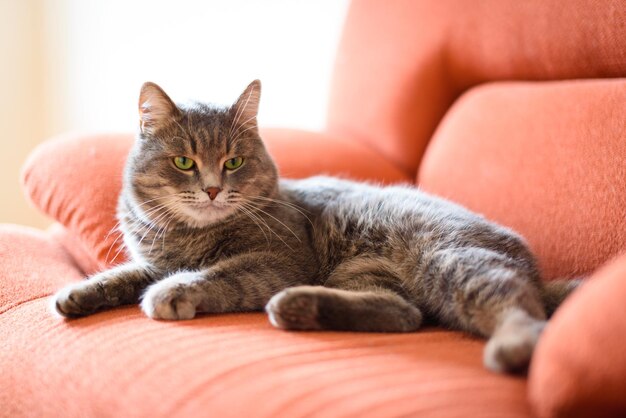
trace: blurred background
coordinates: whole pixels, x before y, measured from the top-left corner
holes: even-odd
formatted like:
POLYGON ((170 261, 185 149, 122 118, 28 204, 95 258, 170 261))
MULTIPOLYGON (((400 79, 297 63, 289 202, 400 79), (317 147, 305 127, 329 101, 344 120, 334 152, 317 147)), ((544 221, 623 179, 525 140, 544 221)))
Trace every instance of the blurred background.
POLYGON ((136 129, 138 92, 142 83, 148 80, 159 83, 176 102, 195 100, 224 104, 231 104, 251 80, 258 78, 263 82, 263 95, 259 117, 261 125, 316 129, 324 126, 331 71, 348 0, 183 0, 174 2, 161 0, 0 0, 0 96, 1 186, 0 221, 43 227, 51 223, 26 202, 19 186, 19 171, 29 152, 39 143, 51 136, 66 132, 132 132, 136 129))

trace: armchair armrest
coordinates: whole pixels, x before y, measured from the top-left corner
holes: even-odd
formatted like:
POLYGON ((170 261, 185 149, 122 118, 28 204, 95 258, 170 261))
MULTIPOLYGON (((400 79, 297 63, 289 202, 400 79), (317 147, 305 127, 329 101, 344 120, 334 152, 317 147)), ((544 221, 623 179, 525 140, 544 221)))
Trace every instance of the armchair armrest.
POLYGON ((14 225, 2 224, 0 228, 0 315, 5 312, 21 304, 50 295, 64 285, 74 280, 80 280, 83 274, 63 246, 45 232, 31 228, 14 225))
POLYGON ((626 416, 626 355, 626 314, 624 302, 626 298, 626 252, 598 271, 559 308, 546 329, 537 347, 529 375, 529 397, 538 417, 603 417, 626 416))

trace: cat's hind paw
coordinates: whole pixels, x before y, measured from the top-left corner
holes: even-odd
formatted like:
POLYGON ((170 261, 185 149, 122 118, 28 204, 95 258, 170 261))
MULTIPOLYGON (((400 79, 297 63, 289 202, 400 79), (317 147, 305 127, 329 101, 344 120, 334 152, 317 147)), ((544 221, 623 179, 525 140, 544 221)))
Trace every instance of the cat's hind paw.
POLYGON ((170 320, 180 320, 193 319, 196 314, 196 306, 187 295, 186 286, 182 283, 166 279, 153 285, 148 288, 142 299, 141 308, 147 316, 153 319, 170 320))
POLYGON ((483 359, 484 365, 491 370, 500 373, 518 373, 526 371, 530 363, 536 345, 546 322, 525 317, 520 315, 519 317, 511 317, 501 327, 489 340, 484 350, 483 359))
POLYGON ((321 329, 320 325, 317 319, 318 313, 318 295, 315 287, 304 286, 294 288, 286 289, 273 296, 267 304, 265 308, 271 324, 278 328, 292 330, 314 330, 321 329))

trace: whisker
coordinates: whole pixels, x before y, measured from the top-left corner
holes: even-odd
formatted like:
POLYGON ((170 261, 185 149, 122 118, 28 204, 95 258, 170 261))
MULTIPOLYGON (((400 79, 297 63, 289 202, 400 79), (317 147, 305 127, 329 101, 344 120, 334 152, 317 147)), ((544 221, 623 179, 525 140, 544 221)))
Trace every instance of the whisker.
MULTIPOLYGON (((120 238, 124 236, 123 232, 120 232, 117 237, 114 241, 109 247, 108 251, 105 257, 105 263, 108 263, 108 260, 110 253, 117 242, 120 238)), ((123 243, 122 246, 123 248, 123 243)), ((119 253, 119 248, 118 251, 119 253)))
MULTIPOLYGON (((156 222, 157 222, 165 217, 169 213, 167 209, 169 208, 165 208, 165 211, 157 216, 152 222, 150 225, 146 225, 146 230, 137 244, 138 248, 142 243, 143 241, 151 231, 153 231, 156 226, 156 222)), ((112 261, 112 263, 120 252, 118 250, 118 254, 117 253, 112 261)))
POLYGON ((248 127, 239 133, 235 138, 230 140, 230 141, 233 147, 235 145, 237 140, 247 131, 256 127, 255 125, 248 127))
POLYGON ((134 206, 139 207, 143 206, 146 204, 152 202, 156 200, 164 199, 176 196, 182 195, 182 193, 174 193, 166 195, 157 197, 140 203, 134 206))
POLYGON ((182 205, 182 203, 180 202, 175 202, 176 204, 174 206, 170 208, 172 212, 168 214, 171 216, 165 218, 165 222, 164 226, 157 230, 157 231, 154 237, 148 253, 150 255, 153 249, 155 243, 158 238, 160 232, 162 232, 163 238, 164 238, 167 226, 168 226, 171 221, 175 216, 175 214, 173 211, 182 205))
MULTIPOLYGON (((163 196, 158 197, 141 203, 134 206, 139 207, 143 206, 146 204, 156 200, 167 198, 174 196, 179 195, 179 193, 173 193, 175 194, 171 194, 163 196)), ((104 240, 107 240, 111 233, 112 233, 119 227, 122 222, 122 220, 120 220, 112 227, 104 238, 104 240)))
MULTIPOLYGON (((270 245, 270 241, 267 235, 261 225, 255 218, 256 216, 251 213, 250 210, 241 206, 235 206, 236 211, 237 210, 241 210, 244 215, 248 216, 255 224, 260 230, 263 234, 265 238, 268 245, 269 246, 270 245)), ((266 223, 265 225, 269 230, 269 227, 266 223)))
MULTIPOLYGON (((151 220, 147 223, 140 219, 136 219, 127 226, 130 232, 137 232, 138 230, 136 227, 142 224, 147 228, 145 232, 139 241, 138 246, 139 246, 148 233, 156 226, 156 224, 163 214, 167 214, 168 210, 168 201, 153 208, 146 212, 150 217, 164 209, 164 212, 158 214, 156 218, 151 220)), ((114 242, 109 248, 109 250, 105 259, 105 262, 108 262, 108 258, 112 248, 115 244, 124 234, 123 233, 118 236, 114 242)), ((125 245, 121 245, 116 253, 110 263, 114 262, 121 252, 125 245)))
MULTIPOLYGON (((256 209, 270 217, 277 221, 279 223, 289 231, 290 231, 295 238, 300 242, 302 242, 300 238, 296 235, 294 231, 281 221, 280 220, 269 213, 257 207, 256 208, 256 209)), ((254 207, 254 204, 251 202, 246 202, 248 203, 254 207)))
MULTIPOLYGON (((124 231, 118 229, 118 235, 110 246, 105 257, 105 263, 108 262, 109 256, 112 250, 115 245, 124 235, 124 231)), ((143 221, 139 219, 135 219, 126 226, 132 233, 137 231, 136 227, 141 223, 143 223, 143 221)), ((153 214, 163 208, 163 205, 158 205, 157 207, 150 209, 147 213, 153 214)), ((121 250, 125 246, 123 244, 118 250, 114 258, 111 262, 113 262, 121 250)), ((121 221, 113 228, 116 228, 121 225, 121 221)), ((111 234, 109 233, 105 239, 111 234)))
MULTIPOLYGON (((228 136, 235 136, 235 139, 239 137, 239 131, 245 127, 246 127, 246 124, 251 121, 257 117, 258 116, 254 115, 246 120, 241 125, 235 132, 228 136)), ((249 127, 247 128, 249 129, 255 127, 254 125, 249 127)), ((234 138, 233 140, 230 141, 234 141, 234 138)))
POLYGON ((117 252, 116 253, 113 258, 110 262, 112 264, 113 264, 120 253, 125 247, 125 245, 121 245, 117 252))
POLYGON ((242 107, 237 109, 233 122, 231 125, 229 132, 229 136, 231 136, 233 127, 234 127, 245 110, 245 109, 254 90, 255 89, 251 89, 246 100, 246 101, 242 107), (241 110, 241 115, 240 113, 241 110))
MULTIPOLYGON (((264 219, 264 221, 268 227, 269 230, 278 238, 282 241, 284 245, 286 245, 289 249, 293 251, 293 248, 277 233, 267 225, 267 223, 264 219)), ((243 201, 245 202, 240 202, 241 205, 247 207, 249 210, 252 209, 260 211, 270 216, 272 215, 270 215, 256 207, 252 204, 249 202, 247 202, 243 201)), ((276 218, 272 217, 273 218, 279 222, 281 223, 283 222, 278 221, 276 218)), ((283 224, 288 230, 289 228, 287 227, 283 224)))
POLYGON ((255 199, 267 200, 267 201, 279 203, 291 206, 291 207, 299 209, 307 212, 310 213, 310 211, 306 210, 306 209, 299 206, 294 203, 284 200, 266 197, 264 196, 249 196, 250 198, 255 199))
POLYGON ((267 222, 263 217, 253 212, 258 209, 254 207, 255 206, 249 207, 248 203, 244 201, 240 201, 240 207, 246 207, 250 214, 254 216, 257 219, 275 236, 285 245, 290 249, 293 251, 293 248, 286 243, 278 233, 271 228, 267 222))
POLYGON ((176 218, 176 214, 173 213, 172 215, 166 224, 164 230, 162 234, 162 252, 165 252, 164 245, 165 247, 165 236, 167 232, 167 228, 168 228, 170 223, 176 218))
POLYGON ((145 219, 137 218, 131 221, 127 226, 130 230, 135 230, 137 226, 142 225, 151 225, 153 221, 149 218, 156 214, 161 210, 167 207, 167 201, 154 207, 143 213, 148 218, 148 222, 145 222, 145 219))
MULTIPOLYGON (((176 119, 177 118, 172 117, 172 121, 181 129, 183 133, 185 133, 185 129, 182 126, 176 119)), ((189 131, 186 133, 189 135, 191 135, 191 132, 189 131)))
POLYGON ((269 198, 261 196, 251 196, 248 198, 258 200, 267 201, 273 203, 280 204, 286 207, 294 210, 299 212, 303 216, 304 216, 311 225, 314 231, 315 230, 315 226, 309 217, 303 211, 310 213, 309 211, 294 204, 293 203, 277 199, 269 198))
POLYGON ((188 132, 190 135, 192 131, 191 127, 192 123, 192 119, 191 112, 188 112, 187 115, 187 124, 188 132))

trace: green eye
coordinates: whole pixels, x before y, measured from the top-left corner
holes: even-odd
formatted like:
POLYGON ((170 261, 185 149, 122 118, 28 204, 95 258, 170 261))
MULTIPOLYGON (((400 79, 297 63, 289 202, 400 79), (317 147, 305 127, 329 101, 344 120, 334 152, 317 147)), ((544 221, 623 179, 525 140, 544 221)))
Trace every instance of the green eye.
POLYGON ((178 156, 173 159, 173 161, 176 167, 182 170, 189 170, 193 168, 195 164, 194 160, 191 159, 187 157, 182 156, 178 156))
POLYGON ((236 157, 226 161, 224 164, 225 168, 229 170, 234 170, 240 167, 243 163, 244 159, 241 157, 236 157))

